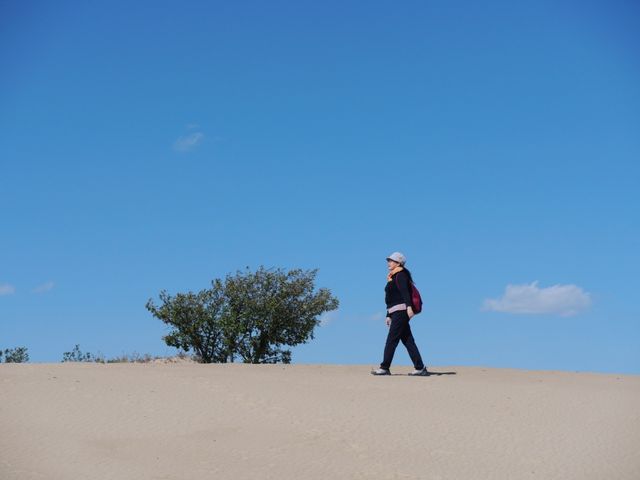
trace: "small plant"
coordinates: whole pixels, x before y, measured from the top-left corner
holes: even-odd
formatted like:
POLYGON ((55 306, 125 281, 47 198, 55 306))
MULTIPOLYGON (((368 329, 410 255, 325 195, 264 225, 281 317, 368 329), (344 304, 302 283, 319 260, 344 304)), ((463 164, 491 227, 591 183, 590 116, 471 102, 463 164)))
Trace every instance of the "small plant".
POLYGON ((69 352, 64 352, 62 362, 89 362, 94 361, 94 357, 89 353, 82 353, 79 347, 79 344, 76 344, 74 349, 69 352))
POLYGON ((103 363, 101 364, 107 363, 107 361, 104 355, 104 354, 99 351, 96 355, 93 356, 93 361, 96 363, 103 363))
POLYGON ((5 349, 4 351, 5 363, 25 363, 29 361, 29 356, 26 347, 18 347, 11 349, 5 349))
MULTIPOLYGON (((148 353, 140 354, 138 352, 128 353, 123 352, 123 353, 116 357, 108 358, 101 352, 94 354, 81 351, 79 344, 76 344, 73 350, 68 352, 64 352, 62 362, 92 362, 105 364, 116 363, 150 363, 159 360, 168 360, 164 357, 160 356, 154 356, 148 353)), ((176 357, 183 360, 191 357, 185 352, 179 352, 176 357)))
POLYGON ((133 354, 122 353, 120 356, 115 357, 108 359, 107 358, 107 363, 129 363, 134 362, 137 357, 137 353, 134 352, 133 354))

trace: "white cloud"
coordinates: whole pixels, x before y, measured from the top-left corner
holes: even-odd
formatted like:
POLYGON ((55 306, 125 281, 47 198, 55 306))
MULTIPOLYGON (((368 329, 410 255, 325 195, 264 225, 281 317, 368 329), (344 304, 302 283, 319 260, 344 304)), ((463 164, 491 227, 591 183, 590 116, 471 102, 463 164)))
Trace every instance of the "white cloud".
POLYGON ((173 147, 175 151, 182 152, 187 152, 192 150, 198 146, 202 141, 205 135, 201 132, 195 132, 188 135, 179 137, 175 142, 173 147))
POLYGON ((45 283, 41 285, 40 285, 33 289, 34 294, 35 293, 43 293, 52 290, 54 287, 54 282, 50 281, 49 281, 45 283))
POLYGON ((14 286, 7 283, 3 283, 5 284, 0 284, 0 296, 11 295, 15 293, 15 288, 14 286))
POLYGON ((494 311, 517 314, 557 314, 561 316, 569 316, 574 315, 590 306, 591 302, 590 294, 575 285, 557 285, 539 289, 537 281, 530 284, 520 285, 507 285, 504 295, 497 299, 485 299, 482 309, 494 311))
POLYGON ((385 313, 381 312, 378 312, 369 316, 369 320, 374 321, 379 321, 385 319, 385 313))

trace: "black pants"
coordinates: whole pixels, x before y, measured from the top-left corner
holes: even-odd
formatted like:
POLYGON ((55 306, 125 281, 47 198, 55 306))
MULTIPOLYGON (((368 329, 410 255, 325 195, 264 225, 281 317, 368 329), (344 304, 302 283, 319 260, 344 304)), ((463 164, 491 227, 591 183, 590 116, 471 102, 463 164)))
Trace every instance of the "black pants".
POLYGON ((394 312, 390 315, 391 321, 384 351, 384 358, 380 368, 389 369, 397 346, 400 340, 404 344, 413 363, 415 369, 419 370, 424 368, 424 364, 413 336, 410 328, 408 315, 405 309, 400 311, 394 312))

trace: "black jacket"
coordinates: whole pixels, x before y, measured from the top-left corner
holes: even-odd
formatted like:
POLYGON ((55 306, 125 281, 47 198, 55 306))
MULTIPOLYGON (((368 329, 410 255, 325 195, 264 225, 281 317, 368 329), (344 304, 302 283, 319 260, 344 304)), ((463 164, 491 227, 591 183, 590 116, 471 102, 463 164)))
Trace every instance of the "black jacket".
POLYGON ((404 303, 408 306, 412 306, 411 295, 411 275, 405 270, 403 270, 393 275, 392 280, 385 285, 385 300, 387 308, 388 309, 396 305, 404 303))

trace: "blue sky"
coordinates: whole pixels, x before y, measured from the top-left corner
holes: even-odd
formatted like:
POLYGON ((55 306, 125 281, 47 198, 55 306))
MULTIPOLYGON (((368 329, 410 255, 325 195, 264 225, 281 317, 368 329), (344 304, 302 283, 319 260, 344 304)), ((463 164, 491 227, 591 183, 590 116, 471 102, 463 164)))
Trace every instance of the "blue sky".
MULTIPOLYGON (((160 339, 167 329, 143 308, 162 288, 175 293, 206 288, 211 280, 245 267, 319 268, 318 286, 330 288, 342 304, 317 330, 315 340, 294 350, 294 362, 378 364, 387 332, 383 322, 386 255, 402 250, 425 300, 425 312, 413 320, 414 335, 428 365, 478 365, 518 368, 640 373, 640 310, 637 293, 640 252, 640 9, 635 2, 374 2, 107 2, 0 2, 0 191, 3 208, 0 236, 0 349, 27 345, 32 362, 58 362, 74 345, 110 356, 134 352, 163 355, 173 353, 160 339)), ((408 366, 408 356, 400 345, 394 363, 408 366)))

